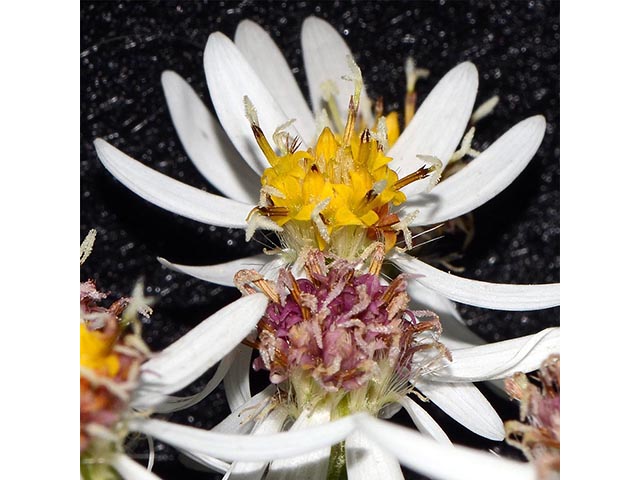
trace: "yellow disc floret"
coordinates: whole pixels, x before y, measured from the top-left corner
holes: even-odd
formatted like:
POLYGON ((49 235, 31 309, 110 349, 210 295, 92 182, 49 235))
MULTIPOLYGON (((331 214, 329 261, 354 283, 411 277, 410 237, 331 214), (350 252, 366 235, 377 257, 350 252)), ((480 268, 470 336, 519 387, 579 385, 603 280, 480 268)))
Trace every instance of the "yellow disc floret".
MULTIPOLYGON (((387 204, 399 205, 407 199, 399 189, 397 174, 387 166, 391 159, 385 155, 379 143, 367 128, 358 139, 338 139, 329 128, 325 128, 320 135, 315 146, 304 152, 288 151, 279 156, 269 151, 267 156, 271 165, 262 175, 262 184, 266 202, 257 209, 259 213, 268 217, 284 229, 283 238, 288 244, 292 242, 300 246, 304 243, 324 249, 329 248, 343 255, 354 256, 360 253, 358 247, 351 242, 341 246, 337 243, 337 237, 351 236, 360 244, 369 236, 376 241, 376 227, 382 216, 387 213, 387 204)), ((263 145, 266 140, 259 129, 253 126, 259 144, 263 145)))
POLYGON ((395 246, 398 233, 402 232, 409 247, 410 239, 407 222, 401 222, 393 209, 407 200, 402 188, 412 182, 427 177, 439 178, 441 165, 434 163, 402 178, 387 165, 393 160, 384 153, 399 138, 400 126, 397 111, 383 117, 382 99, 375 104, 375 115, 367 120, 358 113, 363 80, 357 65, 350 59, 354 89, 344 123, 340 117, 331 85, 326 85, 325 108, 318 121, 327 126, 322 129, 314 145, 303 151, 297 150, 301 143, 299 138, 290 136, 285 130, 293 121, 288 122, 276 129, 273 136, 276 148, 272 147, 259 125, 257 111, 245 96, 245 110, 257 142, 269 165, 262 175, 260 202, 248 217, 247 239, 251 237, 258 227, 278 232, 284 247, 297 255, 306 248, 315 248, 332 253, 344 259, 357 259, 374 242, 383 243, 387 252, 395 246))
POLYGON ((97 373, 113 377, 118 373, 120 365, 118 355, 113 351, 114 343, 114 336, 106 334, 99 330, 90 330, 84 322, 80 322, 80 365, 97 373))
POLYGON ((296 151, 299 141, 289 138, 281 146, 279 154, 272 148, 255 119, 251 125, 258 144, 270 164, 262 176, 261 204, 249 216, 267 217, 277 228, 286 247, 298 251, 310 247, 328 250, 344 258, 356 258, 374 241, 383 242, 388 251, 395 245, 398 230, 393 227, 400 222, 398 217, 390 212, 390 206, 397 206, 407 200, 400 188, 433 172, 427 168, 400 179, 388 165, 392 158, 385 155, 379 132, 365 128, 359 136, 354 134, 357 107, 352 100, 343 136, 338 137, 327 127, 323 129, 314 146, 305 151, 296 151))

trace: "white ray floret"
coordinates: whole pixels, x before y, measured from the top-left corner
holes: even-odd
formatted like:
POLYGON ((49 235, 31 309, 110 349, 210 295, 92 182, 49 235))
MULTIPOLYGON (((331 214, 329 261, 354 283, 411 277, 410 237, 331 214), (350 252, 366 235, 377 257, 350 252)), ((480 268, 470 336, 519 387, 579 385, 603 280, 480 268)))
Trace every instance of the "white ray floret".
MULTIPOLYGON (((280 126, 290 120, 234 43, 221 33, 217 32, 210 35, 204 54, 204 61, 207 83, 217 115, 232 143, 255 172, 260 175, 269 165, 253 136, 245 118, 244 97, 249 97, 260 115, 260 125, 264 132, 273 133, 280 126)), ((289 130, 294 136, 299 135, 294 124, 289 130)), ((301 137, 302 143, 301 148, 306 149, 305 139, 301 137)))
MULTIPOLYGON (((251 363, 252 349, 240 343, 234 350, 235 358, 233 363, 224 379, 224 387, 226 399, 230 409, 234 410, 242 405, 251 398, 249 375, 251 368, 251 363)), ((250 338, 256 338, 253 334, 250 338)))
POLYGON ((254 295, 243 297, 220 310, 191 330, 183 337, 143 364, 141 374, 141 383, 136 393, 137 400, 133 404, 138 407, 149 407, 164 400, 165 395, 172 393, 188 385, 225 356, 250 333, 262 316, 267 306, 267 298, 259 293, 254 295))
POLYGON ((401 463, 415 471, 436 479, 451 480, 467 480, 471 478, 478 480, 533 480, 537 477, 533 465, 500 458, 488 453, 461 446, 452 447, 440 444, 409 429, 363 415, 356 420, 358 428, 381 447, 399 459, 401 463))
POLYGON ((157 258, 160 263, 170 269, 213 283, 226 286, 233 287, 234 283, 233 279, 235 274, 240 270, 245 269, 252 269, 258 271, 265 271, 270 272, 285 265, 283 261, 279 258, 274 258, 264 254, 260 254, 231 261, 220 264, 205 266, 190 266, 173 263, 163 258, 157 258))
POLYGON ((480 391, 471 383, 449 383, 433 382, 426 378, 419 378, 414 383, 416 388, 420 391, 449 416, 473 432, 483 437, 493 440, 500 441, 504 439, 504 427, 502 421, 492 406, 480 391))
POLYGON ((184 149, 196 167, 206 179, 228 198, 255 205, 260 183, 258 177, 244 161, 229 140, 225 132, 189 84, 175 72, 164 71, 161 78, 164 93, 172 120, 184 149))
MULTIPOLYGON (((267 476, 265 480, 294 480, 302 478, 309 480, 325 480, 327 476, 327 472, 331 450, 331 445, 324 446, 326 447, 305 452, 301 455, 294 457, 290 457, 279 459, 271 463, 267 476)), ((313 410, 303 410, 287 433, 298 433, 306 431, 310 428, 316 427, 322 425, 327 425, 331 418, 329 409, 318 408, 313 410)))
POLYGON ((409 397, 405 396, 399 403, 405 409, 420 432, 429 436, 440 443, 451 444, 451 441, 444 431, 426 411, 424 408, 419 405, 409 397))
MULTIPOLYGON (((335 98, 342 119, 346 119, 349 100, 354 88, 344 79, 352 76, 352 72, 347 59, 354 57, 344 40, 336 30, 327 22, 315 17, 308 17, 303 21, 301 37, 302 50, 306 75, 309 85, 309 91, 313 110, 316 115, 320 114, 324 97, 322 85, 329 81, 338 89, 335 98)), ((371 117, 370 101, 363 86, 361 94, 362 113, 370 118, 365 117, 365 122, 370 125, 371 117)))
POLYGON ((528 372, 538 369, 545 359, 554 353, 559 353, 560 328, 548 328, 536 334, 474 347, 451 350, 455 361, 443 368, 431 374, 430 380, 448 382, 471 382, 502 379, 509 377, 518 372, 528 372))
POLYGON ((208 193, 180 182, 149 168, 125 154, 102 139, 97 139, 94 143, 98 156, 109 172, 128 188, 143 198, 160 207, 185 217, 211 225, 235 228, 247 228, 246 217, 254 206, 208 193))
POLYGON ((299 87, 282 53, 268 33, 263 30, 259 25, 250 20, 244 20, 239 23, 234 36, 234 42, 247 61, 252 66, 276 101, 282 108, 285 115, 291 119, 296 119, 296 126, 303 138, 310 142, 315 134, 315 120, 299 87))
POLYGON ((404 272, 420 275, 412 280, 447 297, 452 300, 470 305, 492 309, 521 311, 541 309, 557 306, 560 302, 560 284, 525 285, 507 284, 499 284, 473 280, 449 274, 444 272, 402 252, 394 252, 389 259, 404 272))
POLYGON ((117 454, 113 456, 110 464, 124 480, 160 480, 160 478, 152 472, 124 454, 117 454))
MULTIPOLYGON (((255 395, 241 406, 233 411, 221 422, 214 427, 212 431, 223 434, 247 434, 256 428, 259 421, 258 413, 268 404, 275 391, 275 385, 270 385, 259 393, 255 395)), ((218 472, 224 473, 229 471, 231 464, 210 455, 190 451, 186 450, 182 450, 185 455, 204 466, 218 472)), ((281 429, 275 429, 270 432, 263 431, 263 433, 277 433, 281 429)))
MULTIPOLYGON (((472 111, 478 86, 478 75, 476 67, 468 61, 452 69, 440 80, 421 105, 410 123, 387 154, 392 160, 389 165, 401 176, 417 170, 423 165, 416 155, 431 155, 441 159, 444 168, 460 142, 472 111)), ((421 193, 423 185, 419 182, 415 182, 402 189, 409 200, 416 194, 421 193)))
MULTIPOLYGON (((153 406, 154 413, 167 413, 182 410, 190 407, 200 402, 215 390, 220 383, 228 377, 229 370, 236 360, 236 354, 235 349, 220 361, 212 378, 207 383, 203 389, 192 395, 180 397, 181 396, 167 396, 162 399, 162 403, 153 406)), ((138 405, 144 405, 144 401, 137 400, 138 405)), ((151 395, 155 397, 155 393, 151 395)))
POLYGON ((386 450, 380 447, 364 432, 356 431, 347 438, 345 443, 346 453, 347 473, 349 480, 400 480, 404 479, 398 460, 386 450))
POLYGON ((355 429, 355 420, 362 414, 355 414, 332 422, 295 431, 265 435, 247 435, 227 434, 211 431, 207 431, 154 419, 133 419, 128 423, 131 430, 152 436, 178 448, 210 455, 228 460, 239 461, 270 461, 276 459, 289 458, 319 449, 329 447, 343 440, 355 429))
POLYGON ((460 171, 438 184, 430 192, 414 194, 402 208, 407 209, 420 208, 419 214, 412 221, 413 226, 436 224, 459 216, 469 212, 482 205, 504 190, 524 169, 535 154, 542 141, 544 135, 546 123, 543 117, 538 115, 519 122, 504 134, 486 150, 460 171))
MULTIPOLYGON (((268 466, 268 462, 233 462, 229 470, 226 474, 223 480, 262 480, 264 472, 268 466)), ((252 435, 260 435, 277 433, 281 431, 288 416, 286 408, 280 407, 276 407, 261 421, 256 425, 252 431, 252 435)))

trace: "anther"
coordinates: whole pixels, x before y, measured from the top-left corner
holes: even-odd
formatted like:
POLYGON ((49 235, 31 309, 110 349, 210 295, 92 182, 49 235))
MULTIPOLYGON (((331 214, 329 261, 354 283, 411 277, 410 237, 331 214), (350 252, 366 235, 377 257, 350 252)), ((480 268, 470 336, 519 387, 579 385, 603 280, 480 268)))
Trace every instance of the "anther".
POLYGON ((273 166, 277 161, 277 156, 275 152, 270 145, 267 139, 259 125, 252 123, 251 127, 255 138, 261 150, 269 162, 273 166))
POLYGON ((287 207, 268 206, 266 207, 256 207, 259 212, 264 215, 268 217, 285 217, 289 215, 289 211, 287 207))
POLYGON ((383 116, 384 108, 384 103, 383 98, 384 97, 380 96, 376 99, 375 108, 375 114, 376 120, 383 116))
POLYGON ((244 345, 256 350, 259 350, 260 346, 259 342, 248 340, 249 339, 245 339, 240 342, 244 345))
POLYGON ((237 272, 234 276, 234 283, 243 295, 255 294, 257 290, 250 285, 252 283, 269 298, 272 302, 277 303, 279 302, 279 297, 269 281, 265 280, 257 271, 245 269, 237 272))
POLYGON ((371 263, 369 268, 369 272, 373 275, 378 276, 380 273, 382 265, 385 255, 385 249, 383 243, 378 243, 375 248, 371 256, 371 263))
POLYGON ((352 95, 350 98, 349 105, 347 121, 345 127, 343 139, 343 145, 349 145, 351 140, 352 135, 354 131, 357 114, 357 106, 354 101, 354 97, 352 95))
POLYGON ((394 183, 393 187, 395 190, 399 190, 408 185, 414 182, 425 178, 435 171, 435 167, 433 166, 429 167, 423 166, 416 171, 400 179, 394 183))
POLYGON ((292 296, 294 300, 299 306, 304 320, 308 320, 310 317, 310 309, 302 304, 302 298, 300 289, 298 284, 295 278, 291 272, 288 270, 286 271, 289 281, 289 288, 292 296))

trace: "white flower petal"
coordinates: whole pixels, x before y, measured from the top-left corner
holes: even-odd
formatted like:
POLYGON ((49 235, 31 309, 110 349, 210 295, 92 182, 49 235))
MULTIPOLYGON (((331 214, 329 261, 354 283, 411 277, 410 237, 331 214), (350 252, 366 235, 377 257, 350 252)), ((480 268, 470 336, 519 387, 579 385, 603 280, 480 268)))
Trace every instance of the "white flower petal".
MULTIPOLYGON (((275 390, 275 386, 271 383, 266 389, 257 394, 237 409, 233 411, 226 418, 210 430, 223 434, 246 434, 256 427, 256 421, 260 421, 260 414, 264 407, 268 405, 275 390)), ((182 452, 190 459, 210 469, 223 473, 227 473, 232 465, 211 455, 183 450, 182 452)))
POLYGON ((164 395, 174 392, 188 385, 226 355, 250 333, 264 313, 268 302, 267 298, 260 292, 239 299, 215 313, 164 350, 143 364, 141 374, 141 383, 135 395, 147 406, 163 400, 164 395))
POLYGON ((473 280, 446 273, 402 252, 395 252, 388 258, 404 272, 421 275, 411 281, 416 282, 427 288, 434 290, 452 300, 470 305, 499 310, 524 311, 542 309, 556 306, 560 304, 560 284, 537 284, 533 285, 501 284, 473 280))
MULTIPOLYGON (((347 44, 338 32, 327 22, 316 17, 307 17, 303 23, 301 37, 303 58, 313 111, 318 116, 322 110, 323 92, 322 84, 329 80, 339 89, 336 99, 342 122, 346 121, 350 96, 354 93, 354 84, 342 78, 354 76, 348 64, 347 57, 354 58, 347 44)), ((362 107, 360 112, 364 117, 365 122, 370 125, 371 119, 370 102, 363 85, 360 102, 362 107)))
MULTIPOLYGON (((222 480, 261 480, 265 470, 269 462, 234 462, 230 469, 222 480)), ((277 407, 269 413, 263 421, 256 425, 252 432, 253 435, 266 434, 270 434, 280 432, 288 415, 286 407, 277 407)))
MULTIPOLYGON (((264 254, 247 257, 220 264, 201 266, 193 266, 177 264, 172 263, 163 258, 158 257, 158 261, 167 268, 213 283, 231 287, 235 286, 234 281, 234 276, 239 270, 246 269, 251 269, 259 271, 268 263, 276 262, 282 266, 282 262, 264 254)), ((269 267, 270 272, 272 267, 269 267)))
POLYGON ((428 436, 441 443, 451 444, 451 441, 442 428, 438 424, 426 411, 426 410, 410 398, 405 395, 399 402, 411 417, 415 425, 419 431, 428 436))
POLYGON ((415 309, 424 309, 432 311, 438 314, 443 328, 440 340, 443 343, 449 348, 462 348, 486 343, 468 328, 456 308, 454 303, 450 300, 442 295, 415 282, 409 282, 408 291, 409 295, 413 302, 417 305, 415 309))
POLYGON ((420 211, 411 222, 412 226, 436 224, 459 216, 469 212, 482 205, 504 190, 524 169, 535 154, 542 141, 545 131, 546 123, 544 117, 538 115, 522 121, 510 129, 488 148, 461 170, 437 185, 431 192, 415 195, 402 206, 404 210, 413 212, 417 207, 420 211))
POLYGON ((560 352, 560 328, 548 328, 536 334, 499 342, 452 351, 453 361, 445 367, 430 374, 429 381, 458 382, 470 382, 502 379, 510 376, 517 372, 527 373, 537 369, 549 355, 560 352))
POLYGON ((499 441, 504 440, 504 427, 502 421, 494 409, 481 392, 471 383, 449 383, 431 382, 428 377, 414 381, 415 386, 436 405, 452 418, 473 432, 488 439, 499 441))
POLYGON ((251 361, 252 349, 240 343, 234 350, 236 353, 235 359, 224 379, 224 384, 225 394, 229 408, 233 411, 241 406, 251 398, 249 378, 250 365, 251 361))
POLYGON ((183 465, 191 470, 210 473, 212 471, 224 474, 228 472, 231 467, 230 463, 208 456, 194 454, 185 451, 179 450, 180 452, 179 460, 183 465))
MULTIPOLYGON (((266 480, 295 480, 299 479, 312 480, 325 480, 327 476, 328 464, 332 444, 328 444, 320 449, 308 450, 302 455, 280 459, 271 463, 266 480)), ((289 433, 302 433, 307 432, 314 427, 326 425, 330 422, 331 415, 328 409, 319 408, 314 410, 303 410, 296 420, 289 431, 289 433)))
POLYGON ((126 455, 124 454, 115 454, 111 461, 111 465, 120 475, 125 480, 160 480, 159 477, 126 455))
POLYGON ((188 451, 202 453, 225 459, 237 461, 268 461, 276 459, 292 457, 315 451, 319 449, 326 448, 345 439, 355 428, 355 421, 359 415, 353 415, 335 421, 297 431, 264 435, 242 435, 226 434, 189 427, 155 419, 141 418, 132 419, 129 423, 130 430, 150 435, 175 447, 188 451))
MULTIPOLYGON (((167 413, 182 410, 190 407, 198 403, 208 396, 220 383, 224 379, 226 379, 227 373, 236 360, 236 349, 235 349, 225 356, 219 364, 214 375, 202 390, 193 395, 183 397, 173 396, 169 396, 160 404, 153 407, 154 413, 167 413)), ((143 396, 142 401, 145 401, 143 396)))
MULTIPOLYGON (((424 163, 415 155, 432 155, 437 157, 445 167, 459 143, 469 120, 473 108, 478 86, 478 71, 472 63, 465 62, 450 70, 439 82, 429 94, 417 111, 414 117, 387 154, 392 160, 388 165, 402 176, 407 175, 419 169, 424 163)), ((424 182, 415 182, 401 189, 409 199, 424 190, 424 182)))
POLYGON ((250 432, 254 424, 255 415, 261 412, 263 408, 267 406, 276 390, 275 385, 271 384, 254 396, 241 406, 234 410, 222 421, 215 426, 212 430, 218 433, 239 434, 250 432))
POLYGON ((391 455, 385 450, 381 448, 364 433, 357 431, 348 436, 346 440, 347 474, 349 480, 373 480, 377 479, 384 480, 403 480, 404 478, 400 465, 395 457, 391 455))
POLYGON ((453 328, 449 327, 443 327, 443 332, 440 337, 439 341, 445 345, 449 350, 456 349, 469 348, 486 343, 480 339, 472 332, 459 324, 454 324, 453 328))
POLYGON ((295 126, 309 145, 314 141, 316 127, 314 118, 300 89, 282 53, 276 44, 266 32, 257 24, 250 20, 243 20, 239 24, 235 33, 234 42, 278 103, 287 117, 296 119, 295 126))
POLYGON ((173 71, 164 71, 161 78, 164 93, 172 120, 184 149, 200 173, 223 194, 231 199, 251 204, 257 204, 259 195, 260 181, 237 152, 222 128, 196 93, 186 81, 173 71))
MULTIPOLYGON (((256 73, 233 42, 220 32, 210 34, 204 53, 205 72, 210 93, 219 120, 235 147, 255 172, 261 175, 264 169, 270 166, 261 151, 253 135, 251 125, 245 114, 244 96, 248 97, 255 107, 258 115, 261 128, 269 141, 278 127, 290 120, 269 92, 256 73)), ((293 136, 300 135, 294 124, 287 129, 293 136)), ((302 137, 303 143, 300 148, 307 149, 302 137)))
POLYGON ((417 472, 435 479, 452 480, 525 480, 534 480, 536 476, 533 465, 500 458, 490 453, 477 450, 462 446, 451 446, 440 444, 410 429, 387 422, 369 417, 361 417, 357 419, 358 429, 362 431, 381 446, 397 457, 402 464, 417 472))
POLYGON ((398 403, 391 403, 382 408, 383 409, 378 412, 378 417, 381 418, 386 419, 390 419, 402 409, 402 406, 398 403))
POLYGON ((253 206, 206 192, 185 184, 145 166, 141 163, 128 156, 102 139, 95 139, 94 144, 99 158, 109 172, 128 188, 146 200, 160 207, 188 218, 208 224, 225 227, 247 229, 246 219, 253 206))

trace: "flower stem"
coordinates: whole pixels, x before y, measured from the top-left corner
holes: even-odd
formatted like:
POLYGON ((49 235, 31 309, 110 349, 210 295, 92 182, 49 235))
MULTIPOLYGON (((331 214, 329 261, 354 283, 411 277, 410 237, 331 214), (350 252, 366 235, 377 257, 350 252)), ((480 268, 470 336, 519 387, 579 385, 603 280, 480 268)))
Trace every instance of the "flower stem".
POLYGON ((329 461, 329 465, 327 473, 327 480, 347 480, 346 459, 346 455, 345 442, 343 441, 332 447, 329 461))

